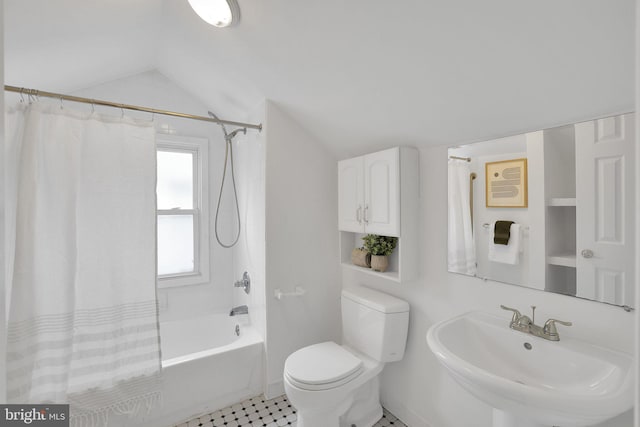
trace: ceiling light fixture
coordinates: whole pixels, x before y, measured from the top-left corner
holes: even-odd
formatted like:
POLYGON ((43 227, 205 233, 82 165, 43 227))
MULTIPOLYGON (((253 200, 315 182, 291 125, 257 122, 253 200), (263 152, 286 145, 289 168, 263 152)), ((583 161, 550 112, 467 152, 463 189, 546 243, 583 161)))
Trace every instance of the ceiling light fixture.
POLYGON ((191 7, 205 22, 217 27, 227 27, 238 22, 240 17, 240 11, 236 0, 188 0, 191 7))

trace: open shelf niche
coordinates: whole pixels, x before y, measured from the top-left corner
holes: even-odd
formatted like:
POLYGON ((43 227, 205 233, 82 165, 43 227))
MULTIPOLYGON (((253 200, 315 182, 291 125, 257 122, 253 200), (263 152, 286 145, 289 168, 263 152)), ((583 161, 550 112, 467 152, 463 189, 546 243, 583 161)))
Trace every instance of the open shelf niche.
POLYGON ((546 215, 546 290, 571 295, 576 295, 576 177, 575 154, 575 137, 573 125, 544 131, 545 181, 546 215))
POLYGON ((364 169, 370 172, 367 179, 374 181, 371 177, 376 177, 378 196, 373 198, 378 202, 377 208, 385 213, 397 211, 398 215, 380 216, 376 222, 360 221, 358 205, 348 202, 358 199, 352 194, 357 194, 357 180, 349 179, 359 175, 359 172, 348 174, 349 170, 358 171, 353 165, 359 162, 358 158, 346 159, 339 163, 339 194, 344 195, 343 202, 339 202, 339 243, 340 263, 346 269, 357 271, 372 276, 383 278, 393 282, 400 283, 417 279, 419 272, 419 208, 420 202, 419 179, 419 151, 411 147, 398 147, 363 156, 370 162, 365 161, 364 169), (366 234, 374 234, 386 236, 393 235, 398 237, 398 242, 394 251, 389 257, 389 265, 387 271, 381 272, 353 265, 351 261, 352 249, 363 247, 363 238, 366 234), (383 163, 386 154, 396 155, 395 161, 389 160, 383 163), (379 185, 386 180, 390 185, 379 185), (392 187, 395 182, 398 187, 392 187))
POLYGON ((397 282, 401 282, 400 266, 401 238, 398 238, 398 243, 395 250, 389 257, 389 265, 387 271, 383 272, 379 272, 375 271, 370 268, 366 268, 354 265, 351 261, 351 253, 354 248, 358 248, 363 246, 363 242, 362 238, 366 234, 340 231, 340 261, 343 266, 349 268, 376 276, 381 277, 397 282))

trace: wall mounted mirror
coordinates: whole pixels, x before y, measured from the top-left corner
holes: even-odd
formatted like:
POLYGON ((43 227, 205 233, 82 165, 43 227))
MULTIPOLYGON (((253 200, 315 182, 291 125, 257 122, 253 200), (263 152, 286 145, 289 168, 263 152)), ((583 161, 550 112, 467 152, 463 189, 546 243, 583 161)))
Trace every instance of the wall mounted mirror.
POLYGON ((634 114, 629 113, 488 141, 450 148, 448 170, 448 271, 628 307, 634 304, 635 199, 634 170, 635 143, 634 114))

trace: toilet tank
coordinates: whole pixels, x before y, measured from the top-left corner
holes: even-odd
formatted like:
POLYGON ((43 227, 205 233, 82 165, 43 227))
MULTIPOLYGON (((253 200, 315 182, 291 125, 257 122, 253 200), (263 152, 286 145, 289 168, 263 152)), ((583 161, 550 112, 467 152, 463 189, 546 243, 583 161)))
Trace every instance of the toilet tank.
POLYGON ((343 334, 343 343, 359 351, 380 362, 391 362, 401 360, 404 355, 408 330, 409 310, 409 304, 405 301, 382 292, 360 286, 343 290, 341 299, 343 334))

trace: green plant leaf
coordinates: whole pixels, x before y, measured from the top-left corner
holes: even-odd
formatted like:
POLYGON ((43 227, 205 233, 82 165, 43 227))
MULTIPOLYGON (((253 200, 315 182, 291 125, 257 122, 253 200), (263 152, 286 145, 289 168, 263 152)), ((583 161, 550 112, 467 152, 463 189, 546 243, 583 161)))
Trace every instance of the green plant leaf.
POLYGON ((380 256, 387 256, 392 254, 397 244, 397 237, 380 236, 372 234, 369 234, 362 238, 364 242, 364 247, 367 251, 373 255, 380 256))

